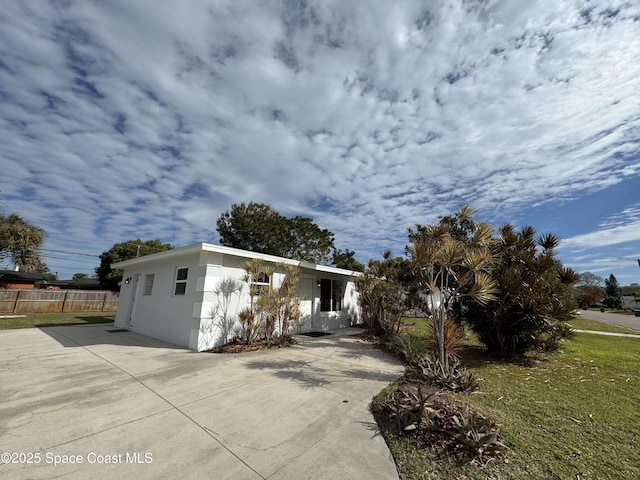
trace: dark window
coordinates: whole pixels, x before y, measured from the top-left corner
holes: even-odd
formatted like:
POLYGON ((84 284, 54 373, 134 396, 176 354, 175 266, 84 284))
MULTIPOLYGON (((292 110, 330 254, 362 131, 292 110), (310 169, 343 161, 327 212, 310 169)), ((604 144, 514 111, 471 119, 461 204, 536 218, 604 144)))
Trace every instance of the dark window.
POLYGON ((188 268, 178 268, 176 272, 176 278, 174 291, 174 295, 179 296, 185 295, 188 273, 188 268))
POLYGON ((342 307, 342 300, 343 296, 342 289, 342 281, 340 280, 321 279, 320 284, 320 301, 321 311, 341 311, 342 307))
POLYGON ((254 278, 251 284, 251 295, 255 296, 259 296, 265 291, 269 289, 270 284, 270 280, 269 275, 263 272, 260 272, 255 279, 254 278))

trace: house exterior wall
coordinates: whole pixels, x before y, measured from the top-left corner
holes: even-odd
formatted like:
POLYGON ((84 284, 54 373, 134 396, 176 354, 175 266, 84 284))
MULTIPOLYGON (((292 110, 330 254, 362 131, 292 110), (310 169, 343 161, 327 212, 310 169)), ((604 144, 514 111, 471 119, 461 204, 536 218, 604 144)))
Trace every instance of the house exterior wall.
MULTIPOLYGON (((245 272, 243 266, 249 259, 242 256, 205 250, 197 252, 192 251, 181 255, 159 255, 154 259, 142 260, 131 266, 125 265, 115 325, 199 351, 205 350, 229 341, 236 335, 240 326, 237 314, 250 304, 249 286, 243 279, 245 272), (176 270, 183 267, 189 268, 185 294, 180 296, 174 295, 176 270), (154 282, 151 295, 143 295, 145 286, 145 275, 154 274, 154 282), (232 281, 241 286, 241 291, 223 292, 232 281)), ((326 330, 350 326, 358 322, 359 316, 356 291, 352 279, 347 275, 300 267, 301 286, 305 282, 304 298, 301 304, 305 316, 302 331, 326 330), (341 280, 343 289, 342 311, 321 311, 320 284, 321 279, 341 280)), ((284 277, 284 272, 275 271, 270 280, 270 287, 279 287, 284 277)))
MULTIPOLYGON (((204 280, 203 299, 200 310, 200 333, 198 341, 198 350, 205 350, 231 340, 240 327, 237 317, 238 312, 250 305, 249 287, 243 279, 245 272, 243 266, 248 259, 234 256, 208 252, 206 256, 206 280, 204 280), (225 296, 220 287, 223 280, 235 280, 242 288, 242 292, 225 296), (228 319, 236 320, 232 325, 228 319)), ((299 292, 303 298, 302 305, 303 317, 300 331, 327 330, 346 327, 357 323, 359 319, 359 308, 354 283, 343 276, 327 274, 300 267, 300 287, 305 280, 312 283, 313 287, 310 295, 299 292), (316 283, 323 278, 343 280, 344 286, 343 309, 339 312, 320 312, 320 290, 316 283)), ((270 287, 278 288, 286 275, 276 270, 270 280, 270 287)))
POLYGON ((198 278, 203 275, 204 270, 199 264, 199 256, 191 254, 183 256, 157 260, 130 267, 124 269, 123 280, 115 323, 118 327, 129 328, 139 333, 196 350, 197 346, 200 318, 200 310, 194 316, 194 305, 201 303, 202 292, 197 290, 198 278), (174 295, 176 268, 188 267, 185 295, 174 295), (154 274, 154 281, 151 295, 144 295, 145 283, 145 275, 154 274), (125 279, 130 279, 128 284, 125 279))
POLYGON ((7 289, 34 289, 34 282, 28 283, 24 283, 12 281, 0 281, 0 288, 7 289))

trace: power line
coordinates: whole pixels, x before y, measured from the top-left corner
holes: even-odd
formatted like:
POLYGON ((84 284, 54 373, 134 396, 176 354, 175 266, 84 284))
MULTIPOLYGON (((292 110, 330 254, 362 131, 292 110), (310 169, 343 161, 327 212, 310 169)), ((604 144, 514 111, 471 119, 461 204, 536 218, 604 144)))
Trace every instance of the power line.
POLYGON ((51 265, 46 265, 50 268, 72 270, 76 271, 81 270, 90 271, 94 272, 96 270, 95 269, 84 267, 80 267, 70 266, 72 267, 67 266, 51 265))
POLYGON ((84 263, 96 265, 99 262, 94 261, 90 261, 74 259, 59 257, 48 255, 43 255, 42 257, 46 259, 47 258, 58 259, 66 261, 70 261, 75 262, 84 263))
POLYGON ((83 256, 95 257, 99 258, 101 256, 99 255, 90 254, 73 252, 58 250, 41 248, 40 250, 44 251, 60 253, 83 256))

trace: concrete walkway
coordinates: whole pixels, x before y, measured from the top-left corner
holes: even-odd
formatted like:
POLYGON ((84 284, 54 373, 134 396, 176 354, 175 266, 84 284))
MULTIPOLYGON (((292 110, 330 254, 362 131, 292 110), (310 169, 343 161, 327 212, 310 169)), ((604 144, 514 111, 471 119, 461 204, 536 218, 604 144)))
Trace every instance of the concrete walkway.
POLYGON ((84 479, 119 478, 312 479, 398 479, 394 462, 368 408, 372 396, 403 373, 403 367, 392 358, 345 333, 317 338, 301 337, 301 344, 292 348, 233 355, 199 354, 131 332, 111 332, 111 324, 0 331, 0 452, 15 452, 12 465, 0 460, 0 478, 61 478, 84 479))
POLYGON ((625 337, 636 338, 640 338, 640 334, 630 334, 620 333, 608 332, 588 330, 576 329, 572 329, 572 331, 580 333, 585 333, 602 335, 609 336, 625 337))

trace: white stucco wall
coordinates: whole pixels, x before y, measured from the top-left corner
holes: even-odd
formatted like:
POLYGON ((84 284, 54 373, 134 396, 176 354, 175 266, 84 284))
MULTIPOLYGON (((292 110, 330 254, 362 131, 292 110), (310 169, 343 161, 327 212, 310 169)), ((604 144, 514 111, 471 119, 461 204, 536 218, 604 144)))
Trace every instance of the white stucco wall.
POLYGON ((130 267, 124 269, 123 280, 115 323, 118 327, 129 328, 136 332, 193 349, 197 349, 197 345, 200 317, 198 312, 194 317, 193 306, 201 303, 202 292, 197 290, 197 282, 203 271, 199 264, 198 255, 190 255, 160 259, 147 263, 130 267), (186 290, 184 295, 174 295, 176 268, 188 267, 186 290), (127 319, 134 288, 134 275, 140 275, 130 324, 127 319), (151 295, 143 295, 146 274, 154 274, 154 282, 151 295), (124 283, 126 278, 132 279, 129 284, 124 283))
MULTIPOLYGON (((235 329, 240 326, 237 317, 238 312, 250 304, 249 287, 243 280, 245 272, 242 266, 248 258, 218 252, 193 250, 183 255, 170 255, 138 261, 137 265, 125 266, 123 278, 132 278, 131 283, 122 285, 115 325, 199 351, 219 345, 233 338, 235 329), (189 268, 185 295, 179 296, 174 295, 176 268, 189 268), (223 279, 233 279, 243 286, 241 294, 234 293, 226 299, 219 288, 223 279), (143 295, 146 274, 155 274, 152 295, 143 295), (128 321, 136 274, 139 278, 130 325, 128 321), (222 319, 224 311, 235 322, 226 324, 222 319)), ((306 268, 300 268, 300 277, 307 282, 305 293, 312 292, 311 297, 305 299, 304 306, 313 317, 308 317, 303 330, 326 330, 344 327, 357 323, 359 316, 356 291, 353 283, 348 276, 306 268), (343 280, 344 295, 341 312, 320 312, 320 289, 317 282, 323 278, 343 280)), ((284 272, 275 272, 270 285, 278 287, 284 277, 284 272)))

